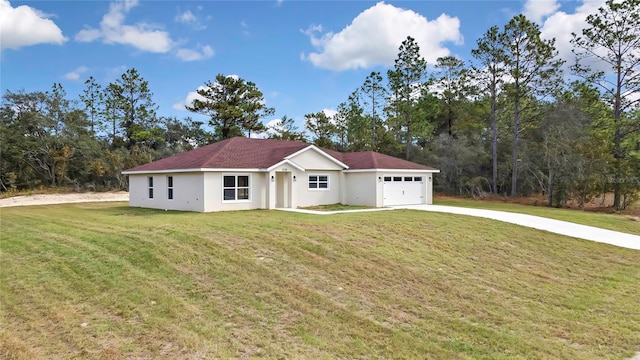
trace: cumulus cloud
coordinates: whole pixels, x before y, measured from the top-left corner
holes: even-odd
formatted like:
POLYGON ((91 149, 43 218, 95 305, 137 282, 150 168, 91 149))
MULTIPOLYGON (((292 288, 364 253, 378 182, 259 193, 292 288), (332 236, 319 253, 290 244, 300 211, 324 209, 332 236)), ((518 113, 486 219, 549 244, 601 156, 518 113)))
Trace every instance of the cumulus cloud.
POLYGON ((544 18, 556 12, 560 8, 560 4, 555 0, 527 0, 524 6, 523 13, 528 19, 532 21, 537 23, 541 23, 544 18))
POLYGON ((174 41, 170 37, 169 33, 161 29, 159 26, 142 22, 130 25, 124 23, 126 16, 132 8, 138 5, 138 0, 127 0, 120 2, 115 2, 111 3, 108 13, 103 16, 99 29, 87 28, 82 30, 76 34, 75 40, 79 42, 91 42, 101 38, 104 43, 110 44, 114 43, 132 46, 139 50, 154 53, 166 53, 170 51, 174 45, 174 41))
POLYGON ((88 71, 88 68, 84 66, 80 66, 74 70, 65 74, 63 78, 74 81, 78 81, 82 75, 88 71))
POLYGON ((179 58, 184 61, 195 61, 202 60, 210 58, 214 56, 214 51, 212 47, 208 45, 202 46, 198 49, 181 48, 177 50, 176 55, 179 58))
POLYGON ((311 44, 318 51, 307 54, 301 54, 301 58, 309 61, 318 67, 339 71, 350 69, 366 68, 378 65, 391 65, 396 57, 401 43, 408 36, 413 36, 420 47, 420 54, 429 62, 433 64, 438 57, 450 55, 450 50, 443 46, 444 42, 462 43, 463 39, 460 29, 460 22, 458 18, 442 14, 436 19, 430 21, 422 15, 410 10, 404 9, 380 2, 364 11, 354 18, 352 23, 337 33, 330 32, 323 33, 324 29, 319 25, 314 25, 303 31, 310 39, 311 44))
POLYGON ((545 39, 556 39, 555 47, 558 49, 560 58, 566 61, 565 66, 566 70, 575 63, 575 57, 571 50, 573 46, 570 42, 572 38, 572 33, 581 34, 582 29, 587 26, 586 19, 587 15, 597 13, 599 7, 605 4, 605 0, 583 0, 582 5, 576 7, 574 13, 569 13, 562 11, 558 11, 547 17, 541 27, 541 37, 545 39))
POLYGON ((176 16, 175 21, 181 23, 191 23, 196 21, 196 16, 189 10, 187 10, 182 13, 176 16))
POLYGON ((60 45, 69 40, 63 35, 61 30, 52 20, 48 19, 49 15, 45 14, 34 8, 24 5, 13 8, 8 0, 0 0, 0 41, 1 49, 18 49, 22 47, 40 44, 48 43, 60 45))
POLYGON ((200 95, 199 95, 197 91, 200 90, 204 90, 207 88, 204 86, 199 86, 196 90, 196 91, 189 92, 184 100, 180 102, 173 104, 173 108, 177 110, 182 110, 186 111, 186 106, 190 106, 192 105, 194 100, 199 99, 197 100, 205 101, 206 99, 200 95))

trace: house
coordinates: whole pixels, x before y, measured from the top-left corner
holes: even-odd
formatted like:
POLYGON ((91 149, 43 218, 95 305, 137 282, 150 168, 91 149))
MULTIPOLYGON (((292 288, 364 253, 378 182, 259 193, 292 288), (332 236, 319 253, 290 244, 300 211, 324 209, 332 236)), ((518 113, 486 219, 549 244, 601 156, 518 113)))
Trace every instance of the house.
POLYGON ((130 206, 162 209, 207 212, 226 210, 293 208, 338 203, 378 207, 409 204, 432 204, 432 176, 440 170, 371 151, 367 152, 344 153, 320 148, 303 142, 236 137, 126 170, 122 173, 129 176, 130 206))

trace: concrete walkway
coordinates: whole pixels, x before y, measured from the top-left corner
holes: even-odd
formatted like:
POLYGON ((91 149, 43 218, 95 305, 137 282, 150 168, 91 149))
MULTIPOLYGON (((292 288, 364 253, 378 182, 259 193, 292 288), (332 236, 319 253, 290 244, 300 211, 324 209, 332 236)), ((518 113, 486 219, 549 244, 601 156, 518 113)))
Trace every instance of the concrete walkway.
POLYGON ((327 215, 343 213, 366 212, 391 210, 396 209, 404 209, 448 213, 486 218, 519 225, 586 240, 604 243, 629 249, 640 250, 640 236, 584 225, 558 220, 531 215, 500 211, 437 205, 407 205, 382 208, 355 210, 331 211, 320 211, 300 209, 282 208, 278 210, 295 212, 318 215, 327 215))
POLYGON ((408 205, 406 206, 397 206, 393 208, 449 213, 479 217, 481 217, 506 222, 568 236, 581 239, 609 244, 625 248, 640 250, 640 236, 584 225, 558 220, 531 215, 499 211, 448 206, 436 205, 408 205))

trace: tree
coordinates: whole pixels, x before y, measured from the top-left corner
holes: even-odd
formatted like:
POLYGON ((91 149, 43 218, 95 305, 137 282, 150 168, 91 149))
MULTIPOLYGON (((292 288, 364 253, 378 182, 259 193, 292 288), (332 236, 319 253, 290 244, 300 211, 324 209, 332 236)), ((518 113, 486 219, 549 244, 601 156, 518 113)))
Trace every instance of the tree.
POLYGON ((89 119, 91 123, 91 133, 96 134, 96 128, 100 128, 102 124, 102 120, 104 113, 104 95, 101 85, 97 83, 94 77, 90 76, 85 82, 86 87, 80 97, 81 100, 85 106, 85 109, 88 113, 89 119))
POLYGON ((409 152, 414 134, 414 130, 419 131, 420 125, 425 120, 415 115, 415 105, 421 94, 426 74, 426 62, 424 58, 420 56, 420 49, 414 38, 408 36, 402 43, 399 49, 398 57, 396 58, 394 69, 388 71, 388 77, 392 94, 390 108, 394 115, 395 119, 404 131, 405 149, 405 158, 409 159, 409 152))
POLYGON ((453 136, 453 123, 459 116, 463 105, 466 100, 468 79, 464 61, 451 56, 439 57, 435 66, 437 76, 435 80, 435 84, 442 102, 442 109, 441 114, 444 119, 444 126, 447 130, 448 136, 453 136))
POLYGON ((479 62, 480 68, 474 68, 474 74, 480 85, 480 89, 486 89, 483 92, 488 94, 490 102, 490 120, 492 148, 492 194, 497 195, 498 170, 497 111, 497 104, 498 96, 501 86, 504 73, 505 52, 499 40, 499 27, 493 26, 481 38, 477 40, 477 48, 472 50, 472 54, 479 62))
POLYGON ((115 141, 115 122, 119 119, 119 126, 123 131, 124 139, 126 146, 129 151, 134 151, 137 143, 146 141, 153 137, 152 130, 157 124, 158 120, 155 113, 157 106, 152 99, 153 95, 151 92, 147 81, 143 79, 135 68, 131 68, 121 75, 121 77, 107 87, 105 95, 107 99, 108 108, 111 112, 112 120, 114 125, 113 137, 115 141))
POLYGON ((590 14, 586 20, 588 27, 582 30, 581 36, 573 33, 572 44, 576 47, 572 50, 577 55, 576 62, 572 67, 573 72, 601 89, 605 98, 613 108, 612 136, 613 140, 612 153, 614 157, 613 171, 614 175, 614 208, 623 209, 621 201, 624 165, 631 152, 624 146, 625 137, 640 130, 640 122, 631 120, 629 113, 638 108, 640 87, 640 0, 626 0, 619 2, 608 0, 605 6, 600 8, 597 14, 590 14))
POLYGON ((296 126, 293 118, 289 118, 285 114, 281 119, 274 124, 267 126, 268 131, 270 139, 286 140, 301 141, 305 142, 307 141, 306 137, 303 132, 299 131, 297 126, 296 126))
POLYGON ((305 127, 314 137, 313 143, 317 146, 332 149, 335 147, 334 139, 336 135, 337 130, 335 125, 330 118, 324 112, 320 111, 321 112, 307 114, 304 116, 305 120, 305 127))
POLYGON ((192 104, 186 106, 187 110, 209 116, 209 125, 213 127, 220 133, 221 139, 229 139, 233 133, 237 134, 245 131, 250 135, 251 131, 258 131, 265 128, 259 119, 275 114, 275 109, 266 106, 263 95, 253 82, 249 82, 237 77, 218 74, 215 82, 207 81, 204 88, 196 91, 204 99, 195 99, 192 104))
POLYGON ((509 94, 513 102, 514 119, 513 127, 512 166, 511 197, 515 196, 517 192, 518 168, 518 142, 520 134, 521 112, 521 99, 530 96, 543 96, 549 94, 558 87, 561 82, 559 75, 563 61, 556 58, 557 52, 554 46, 555 40, 541 40, 540 31, 537 25, 531 22, 523 15, 517 15, 506 25, 498 37, 499 43, 505 52, 504 63, 506 71, 511 81, 509 94))
POLYGON ((371 72, 367 77, 360 89, 360 91, 363 97, 364 106, 363 107, 364 115, 367 116, 370 122, 371 134, 371 145, 370 149, 376 149, 376 136, 378 129, 383 125, 379 115, 384 107, 384 100, 387 95, 386 90, 382 83, 383 78, 379 72, 371 72))

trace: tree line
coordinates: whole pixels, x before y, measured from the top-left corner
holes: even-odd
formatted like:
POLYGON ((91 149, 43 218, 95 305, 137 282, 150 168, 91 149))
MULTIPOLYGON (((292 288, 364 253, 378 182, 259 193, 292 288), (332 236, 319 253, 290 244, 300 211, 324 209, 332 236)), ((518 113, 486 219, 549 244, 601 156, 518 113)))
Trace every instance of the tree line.
POLYGON ((587 17, 587 27, 572 40, 576 63, 570 64, 571 74, 564 74, 554 41, 541 39, 539 27, 520 14, 501 27, 493 26, 476 42, 470 63, 451 56, 442 57, 428 67, 415 40, 409 36, 401 44, 393 67, 385 73, 373 72, 330 114, 321 111, 304 114, 304 129, 297 128, 295 119, 283 115, 278 123, 265 126, 262 120, 275 114, 275 109, 266 106, 262 92, 250 81, 220 74, 197 90, 199 97, 185 108, 208 117, 209 122, 158 116, 150 87, 136 69, 129 69, 115 81, 103 86, 90 76, 79 99, 68 99, 60 83, 45 92, 6 91, 2 99, 0 191, 62 186, 99 190, 127 188, 121 170, 234 136, 255 136, 311 142, 321 147, 343 151, 377 151, 439 168, 442 173, 435 178, 435 190, 442 193, 471 196, 507 194, 511 196, 545 193, 549 205, 560 206, 574 199, 583 205, 598 194, 614 191, 614 207, 621 210, 638 198, 640 178, 640 0, 609 1, 598 12, 587 17))

